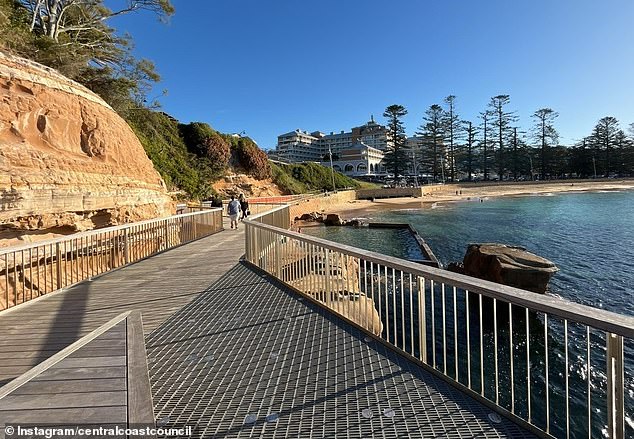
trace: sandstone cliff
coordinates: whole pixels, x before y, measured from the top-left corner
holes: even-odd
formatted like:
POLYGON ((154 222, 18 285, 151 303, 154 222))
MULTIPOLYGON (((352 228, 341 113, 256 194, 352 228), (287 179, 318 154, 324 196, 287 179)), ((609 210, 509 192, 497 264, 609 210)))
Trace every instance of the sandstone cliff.
POLYGON ((168 215, 171 211, 171 202, 164 184, 132 130, 101 98, 84 87, 68 79, 51 69, 30 61, 0 52, 0 246, 14 243, 13 237, 30 241, 29 236, 68 233, 86 229, 168 215))

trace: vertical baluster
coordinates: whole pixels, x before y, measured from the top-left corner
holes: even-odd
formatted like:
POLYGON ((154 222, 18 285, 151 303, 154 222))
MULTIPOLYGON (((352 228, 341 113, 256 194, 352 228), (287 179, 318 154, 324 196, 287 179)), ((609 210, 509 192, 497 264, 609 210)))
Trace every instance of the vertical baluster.
POLYGON ((425 277, 418 277, 418 301, 419 323, 419 352, 420 360, 427 364, 427 348, 426 303, 426 294, 425 277))
POLYGON ((591 418, 592 414, 591 409, 591 364, 590 347, 591 341, 590 326, 586 326, 586 353, 587 357, 586 362, 587 386, 587 403, 588 425, 588 438, 592 439, 592 432, 591 425, 592 423, 591 418))
POLYGON ((79 254, 78 263, 78 269, 80 273, 80 279, 83 280, 87 277, 85 275, 84 264, 85 260, 84 259, 84 238, 82 235, 79 239, 78 256, 79 254))
POLYGON ((352 306, 351 295, 352 289, 351 291, 351 286, 350 282, 351 278, 350 267, 351 266, 350 257, 342 254, 344 258, 344 265, 343 265, 345 276, 344 280, 345 286, 345 291, 347 291, 347 295, 342 295, 343 302, 344 306, 344 310, 349 314, 347 315, 353 315, 351 307, 352 306))
POLYGON ((497 299, 493 298, 494 320, 494 356, 495 368, 494 366, 495 372, 495 401, 498 406, 499 404, 499 382, 498 359, 498 345, 497 322, 497 299))
MULTIPOLYGON (((375 301, 375 292, 374 285, 375 287, 374 270, 374 263, 370 261, 370 288, 373 306, 376 306, 375 301)), ((379 309, 379 328, 376 329, 379 330, 380 328, 380 323, 381 319, 380 308, 379 309)))
POLYGON ((29 275, 30 279, 29 292, 29 300, 33 300, 33 288, 34 284, 33 273, 33 264, 32 247, 30 247, 29 250, 29 275))
POLYGON ((325 273, 325 300, 326 306, 331 307, 331 303, 330 297, 331 299, 330 276, 330 269, 329 264, 330 260, 329 255, 329 249, 324 249, 325 257, 324 263, 325 265, 324 269, 325 273))
MULTIPOLYGON (((402 270, 399 270, 400 274, 400 290, 401 312, 400 318, 401 320, 401 325, 402 335, 401 339, 402 343, 401 349, 405 351, 406 350, 405 337, 405 322, 404 301, 405 303, 404 289, 403 274, 402 270)), ((396 343, 396 338, 395 341, 396 343)))
POLYGON ((459 383, 458 352, 458 337, 457 332, 458 334, 457 327, 458 327, 457 322, 457 290, 455 286, 453 286, 453 311, 454 323, 453 321, 454 327, 454 358, 455 374, 455 378, 459 383))
MULTIPOLYGON (((367 278, 368 280, 367 271, 367 261, 363 258, 363 293, 365 297, 365 308, 364 306, 365 322, 366 328, 372 331, 373 330, 370 318, 369 302, 368 287, 367 278)), ((361 274, 361 268, 360 271, 361 274)))
POLYGON ((432 348, 432 364, 435 369, 436 367, 436 345, 435 314, 435 285, 434 281, 430 279, 431 303, 431 316, 432 348))
POLYGON ((384 267, 385 285, 385 298, 386 320, 386 329, 387 327, 386 333, 388 343, 390 340, 390 324, 389 301, 389 290, 388 285, 389 287, 388 267, 386 266, 384 267))
POLYGON ((467 385, 469 389, 472 389, 471 374, 471 358, 470 335, 470 317, 469 294, 470 294, 468 290, 465 290, 465 301, 466 323, 466 335, 467 341, 466 345, 467 355, 467 385))
POLYGON ((21 250, 21 261, 22 283, 22 303, 26 302, 26 276, 25 257, 24 250, 21 250))
POLYGON ((568 343, 568 320, 564 318, 564 332, 565 354, 565 406, 566 428, 566 438, 569 439, 570 437, 569 407, 569 366, 568 343))
POLYGON ((5 309, 10 307, 9 296, 9 260, 8 253, 4 253, 5 271, 5 309))
MULTIPOLYGON (((380 266, 381 265, 377 264, 377 292, 379 311, 379 316, 382 326, 383 315, 382 310, 382 306, 381 285, 381 279, 380 266)), ((381 332, 380 336, 383 337, 383 330, 381 330, 381 332)))
POLYGON ((335 294, 336 300, 337 312, 341 314, 342 312, 342 306, 341 293, 343 289, 343 282, 342 257, 341 252, 335 251, 336 257, 336 278, 335 276, 336 283, 335 294))
POLYGON ((515 414, 514 386, 514 362, 513 353, 514 355, 513 346, 513 330, 512 305, 509 301, 509 348, 510 370, 510 381, 511 403, 511 412, 515 414))
POLYGON ((443 373, 447 376, 447 358, 446 335, 446 302, 445 285, 444 281, 441 285, 442 312, 442 329, 443 351, 443 373))
POLYGON ((79 248, 78 239, 77 237, 74 241, 75 251, 75 266, 76 282, 78 282, 82 280, 80 276, 79 265, 80 261, 79 254, 79 248))
POLYGON ((90 243, 89 248, 89 252, 90 258, 89 256, 90 272, 90 277, 93 277, 95 272, 95 259, 94 238, 95 234, 91 234, 89 238, 90 243))
POLYGON ((409 320, 410 332, 410 352, 413 357, 415 355, 414 344, 414 331, 413 302, 413 282, 412 273, 409 273, 409 300, 410 316, 409 320))
POLYGON ((41 293, 45 294, 48 292, 47 279, 47 270, 48 272, 47 265, 48 267, 47 260, 46 249, 46 245, 42 245, 43 253, 43 289, 41 288, 40 287, 41 293))
POLYGON ((549 433, 550 431, 550 417, 549 394, 549 366, 548 343, 548 315, 544 313, 544 340, 545 362, 545 385, 546 393, 545 391, 546 403, 546 432, 549 433))
MULTIPOLYGON (((400 291, 401 309, 402 331, 402 337, 403 345, 400 347, 405 351, 404 339, 405 335, 404 326, 404 313, 402 308, 404 299, 403 294, 403 284, 402 271, 400 270, 400 291)), ((396 295, 397 297, 396 285, 394 285, 393 289, 394 317, 395 315, 394 324, 394 345, 398 347, 397 326, 397 316, 398 318, 396 295)), ((394 284, 396 284, 396 279, 395 270, 393 269, 394 284)))
POLYGON ((526 353, 527 375, 527 395, 528 417, 528 422, 532 424, 531 394, 531 375, 530 370, 531 366, 530 359, 530 338, 529 315, 529 310, 530 309, 526 308, 526 353))
POLYGON ((98 232, 94 235, 95 239, 95 248, 94 246, 95 254, 95 275, 99 275, 101 272, 102 263, 101 246, 101 240, 100 233, 98 232))
POLYGON ((484 380, 483 359, 483 320, 482 303, 483 297, 482 299, 482 294, 479 293, 479 326, 480 348, 480 370, 481 396, 485 396, 485 384, 484 380))
POLYGON ((353 292, 354 289, 352 283, 353 282, 351 270, 352 264, 352 260, 351 256, 346 256, 345 259, 346 276, 347 298, 344 303, 346 304, 348 311, 348 315, 354 315, 354 311, 353 292))

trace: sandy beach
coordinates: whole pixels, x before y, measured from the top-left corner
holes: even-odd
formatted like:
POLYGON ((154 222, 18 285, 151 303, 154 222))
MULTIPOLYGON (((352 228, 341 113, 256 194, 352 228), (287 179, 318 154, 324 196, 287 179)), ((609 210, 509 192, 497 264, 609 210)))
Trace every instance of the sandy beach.
POLYGON ((634 189, 634 179, 619 179, 617 180, 591 180, 519 183, 517 182, 499 183, 445 184, 430 194, 420 198, 398 198, 378 199, 374 202, 367 200, 357 200, 332 206, 324 213, 336 213, 346 219, 363 216, 365 213, 383 210, 430 208, 436 203, 448 202, 481 200, 485 203, 488 199, 500 197, 544 195, 565 192, 602 191, 629 190, 634 189))

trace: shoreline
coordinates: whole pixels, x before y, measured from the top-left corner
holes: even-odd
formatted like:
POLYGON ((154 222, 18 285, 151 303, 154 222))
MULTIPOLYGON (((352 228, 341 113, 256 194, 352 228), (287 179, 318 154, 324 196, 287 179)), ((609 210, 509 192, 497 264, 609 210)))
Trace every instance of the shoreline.
POLYGON ((340 215, 343 219, 352 219, 368 213, 380 211, 412 209, 429 209, 439 203, 474 202, 496 198, 507 197, 548 196, 558 193, 611 192, 627 190, 634 190, 634 180, 626 180, 602 181, 571 181, 552 183, 499 183, 470 185, 457 183, 445 185, 431 193, 419 198, 410 197, 378 199, 374 201, 364 200, 357 200, 336 204, 323 213, 331 213, 340 215))

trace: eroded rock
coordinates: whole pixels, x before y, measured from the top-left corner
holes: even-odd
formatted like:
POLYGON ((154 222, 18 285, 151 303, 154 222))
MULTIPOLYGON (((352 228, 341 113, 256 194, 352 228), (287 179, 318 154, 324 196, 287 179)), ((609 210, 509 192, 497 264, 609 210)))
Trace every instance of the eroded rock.
POLYGON ((529 252, 520 247, 494 243, 470 244, 463 260, 463 270, 464 274, 518 288, 540 293, 545 293, 550 279, 559 270, 553 262, 529 252))
POLYGON ((21 231, 26 234, 45 231, 49 228, 59 230, 78 230, 169 215, 172 211, 172 202, 166 191, 165 185, 131 128, 98 96, 79 84, 66 78, 54 70, 28 60, 0 53, 0 168, 0 242, 2 230, 15 234, 21 231))

